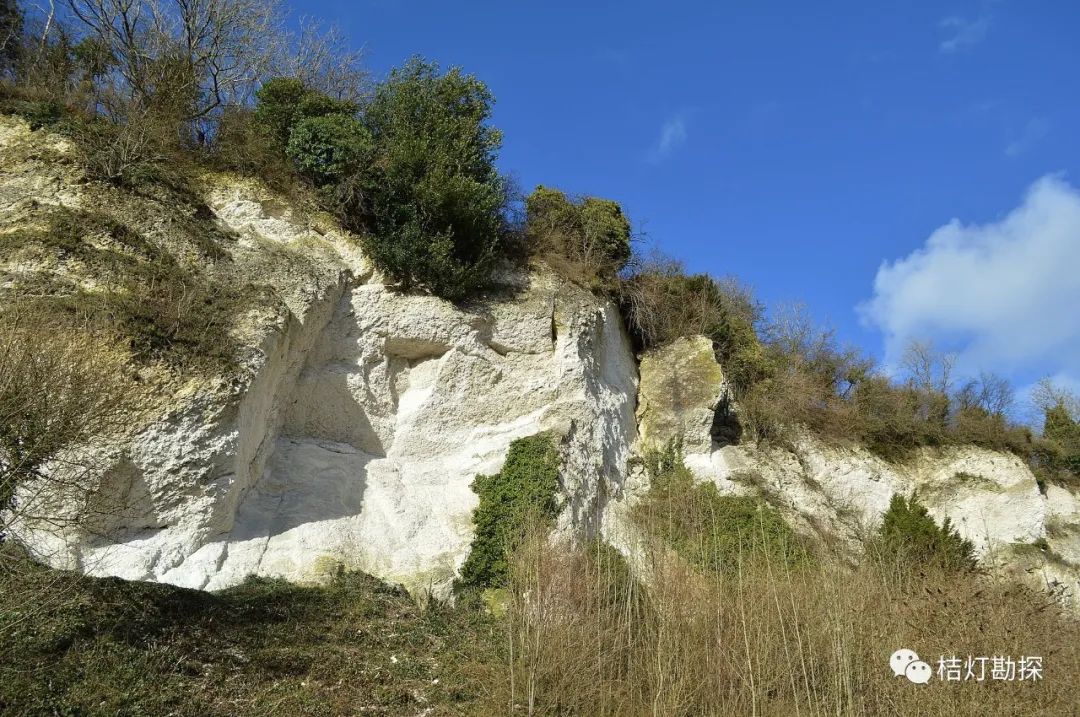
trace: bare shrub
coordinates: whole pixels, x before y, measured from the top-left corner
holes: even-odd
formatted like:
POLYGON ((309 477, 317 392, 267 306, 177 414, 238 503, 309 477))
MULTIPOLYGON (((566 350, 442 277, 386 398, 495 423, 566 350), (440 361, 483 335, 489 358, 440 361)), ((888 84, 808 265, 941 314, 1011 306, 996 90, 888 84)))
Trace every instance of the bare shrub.
MULTIPOLYGON (((128 425, 132 421, 133 394, 127 355, 117 347, 116 336, 72 325, 32 309, 15 304, 0 314, 0 510, 6 510, 1 527, 17 517, 26 518, 26 510, 39 510, 36 497, 46 492, 84 492, 82 481, 93 466, 79 458, 77 450, 128 425)), ((34 519, 49 519, 60 516, 34 515, 34 519)))
MULTIPOLYGON (((965 715, 1069 712, 1078 697, 1076 681, 1050 675, 1067 675, 1080 667, 1080 628, 1046 595, 973 573, 933 568, 911 571, 891 555, 872 553, 855 569, 827 559, 793 567, 748 552, 726 572, 706 575, 658 553, 652 558, 648 586, 636 582, 619 554, 599 544, 554 549, 545 539, 535 539, 517 557, 510 623, 511 647, 504 705, 518 705, 524 714, 669 715, 965 715), (1041 681, 1005 682, 986 679, 947 684, 936 673, 940 656, 1041 655, 1047 668, 1041 681), (889 655, 900 646, 915 650, 936 672, 928 688, 918 689, 888 668, 889 655)), ((719 521, 705 530, 726 531, 719 521)))
POLYGON ((170 132, 144 114, 120 123, 113 123, 102 120, 72 123, 71 131, 76 140, 75 146, 80 161, 89 177, 117 185, 137 186, 150 178, 162 168, 167 158, 166 149, 162 141, 162 135, 170 132))
POLYGON ((180 119, 191 120, 205 117, 226 104, 244 102, 271 62, 274 42, 280 33, 281 14, 276 3, 257 0, 67 0, 68 8, 82 31, 103 43, 113 61, 109 84, 135 105, 148 107, 182 101, 186 105, 180 119))

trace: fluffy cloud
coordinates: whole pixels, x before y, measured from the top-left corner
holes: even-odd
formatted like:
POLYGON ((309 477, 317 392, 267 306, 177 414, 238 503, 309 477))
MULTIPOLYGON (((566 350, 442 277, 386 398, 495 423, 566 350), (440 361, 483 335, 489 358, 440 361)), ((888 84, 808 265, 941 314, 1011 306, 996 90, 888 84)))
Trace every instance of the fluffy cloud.
POLYGON ((968 226, 955 219, 932 233, 923 246, 905 258, 882 264, 875 277, 873 298, 859 307, 863 319, 885 333, 886 363, 894 364, 909 339, 929 339, 959 352, 959 369, 969 372, 985 369, 1007 374, 1021 372, 1075 376, 1080 369, 1080 191, 1057 176, 1045 176, 1031 186, 1021 204, 998 222, 968 226))

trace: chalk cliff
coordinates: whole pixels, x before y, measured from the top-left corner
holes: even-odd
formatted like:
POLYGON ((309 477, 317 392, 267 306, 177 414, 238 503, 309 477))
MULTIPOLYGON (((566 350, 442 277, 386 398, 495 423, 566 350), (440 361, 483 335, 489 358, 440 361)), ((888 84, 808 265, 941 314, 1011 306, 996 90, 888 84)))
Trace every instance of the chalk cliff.
MULTIPOLYGON (((543 268, 502 274, 500 288, 461 306, 419 293, 404 293, 387 286, 349 237, 326 216, 294 206, 254 182, 233 177, 206 176, 201 191, 237 275, 255 277, 272 287, 278 307, 250 309, 233 327, 243 357, 234 376, 169 380, 121 438, 97 447, 90 502, 104 507, 88 520, 58 526, 29 519, 16 521, 10 532, 47 563, 91 573, 214 589, 236 584, 251 574, 315 582, 343 567, 360 569, 418 592, 446 594, 469 551, 476 496, 470 487, 476 475, 498 471, 513 440, 547 430, 558 437, 563 459, 557 536, 570 539, 602 533, 625 550, 633 543, 627 509, 648 487, 632 456, 680 437, 688 468, 726 493, 758 493, 777 505, 799 531, 855 552, 860 538, 875 527, 894 493, 917 493, 937 518, 950 517, 985 563, 1067 596, 1077 587, 1080 562, 1080 497, 1060 486, 1040 490, 1027 466, 1015 456, 974 448, 921 451, 904 465, 890 464, 860 448, 829 446, 808 435, 786 448, 759 448, 741 439, 738 409, 706 338, 689 338, 635 357, 616 306, 543 268)), ((172 231, 165 208, 85 182, 65 161, 66 142, 7 117, 0 124, 0 199, 6 208, 5 232, 43 206, 117 211, 166 244, 172 231)), ((0 287, 36 266, 9 262, 0 268, 0 287)))

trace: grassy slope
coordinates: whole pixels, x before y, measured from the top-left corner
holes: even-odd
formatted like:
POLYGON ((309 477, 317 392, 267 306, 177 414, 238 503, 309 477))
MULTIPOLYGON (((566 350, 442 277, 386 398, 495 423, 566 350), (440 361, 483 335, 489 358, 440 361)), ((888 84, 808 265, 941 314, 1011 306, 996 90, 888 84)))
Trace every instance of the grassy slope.
POLYGON ((499 626, 476 609, 436 607, 421 611, 404 592, 361 574, 343 574, 325 588, 299 587, 278 581, 254 580, 215 595, 164 585, 80 577, 8 559, 0 596, 0 713, 7 715, 290 715, 389 714, 463 714, 490 713, 489 686, 499 681, 499 626))

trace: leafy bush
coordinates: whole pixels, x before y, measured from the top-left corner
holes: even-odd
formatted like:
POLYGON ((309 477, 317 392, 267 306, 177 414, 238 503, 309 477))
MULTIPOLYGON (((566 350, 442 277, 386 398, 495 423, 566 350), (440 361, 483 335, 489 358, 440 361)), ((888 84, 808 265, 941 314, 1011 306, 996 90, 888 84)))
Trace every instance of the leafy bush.
POLYGON ((602 286, 608 283, 624 268, 631 257, 631 227, 619 204, 613 201, 594 197, 572 200, 559 190, 538 186, 526 199, 526 235, 532 252, 546 258, 558 269, 574 278, 590 284, 602 286))
POLYGON ((809 554, 802 542, 776 509, 758 497, 721 495, 713 483, 695 483, 692 473, 685 467, 678 444, 673 442, 661 451, 651 453, 644 461, 652 483, 648 494, 634 509, 635 518, 648 532, 662 539, 683 558, 702 570, 716 574, 729 572, 741 564, 763 560, 792 567, 808 561, 809 554))
POLYGON ((361 170, 365 162, 370 160, 373 149, 372 138, 365 126, 355 118, 341 114, 330 114, 322 116, 310 117, 300 120, 291 130, 286 152, 299 171, 318 187, 342 181, 348 176, 361 170))
POLYGON ((971 542, 961 537, 947 516, 940 526, 933 520, 926 508, 913 496, 906 500, 902 495, 894 494, 879 530, 878 547, 884 554, 894 556, 902 563, 913 567, 930 566, 950 570, 970 570, 975 568, 974 548, 971 542))
POLYGON ((360 108, 351 101, 337 100, 307 86, 297 78, 275 77, 264 83, 256 92, 257 103, 254 116, 257 122, 264 126, 276 140, 281 151, 288 146, 293 130, 301 121, 334 115, 349 117, 354 116, 360 108))
POLYGON ((474 514, 475 534, 469 555, 462 569, 459 587, 468 588, 504 587, 509 577, 510 556, 530 529, 546 529, 557 515, 556 493, 559 487, 559 454, 553 438, 548 434, 539 434, 517 440, 512 443, 502 470, 493 475, 477 475, 472 488, 481 500, 474 514))
POLYGON ((504 251, 503 232, 506 185, 493 164, 502 139, 499 131, 487 125, 493 99, 485 84, 455 68, 441 74, 437 65, 415 58, 378 85, 372 102, 365 108, 364 121, 374 138, 376 158, 340 208, 347 223, 364 231, 364 247, 378 267, 404 288, 419 285, 445 298, 458 299, 489 281, 491 269, 504 251))
POLYGON ((1080 423, 1074 420, 1063 402, 1058 403, 1046 409, 1044 421, 1043 436, 1046 440, 1054 444, 1057 449, 1051 463, 1051 467, 1070 471, 1075 475, 1080 475, 1080 423))
POLYGON ((269 127, 256 119, 254 110, 244 107, 229 107, 224 110, 219 120, 217 131, 205 156, 207 161, 213 167, 258 177, 269 186, 288 193, 293 189, 296 182, 296 170, 284 152, 278 138, 269 127))

